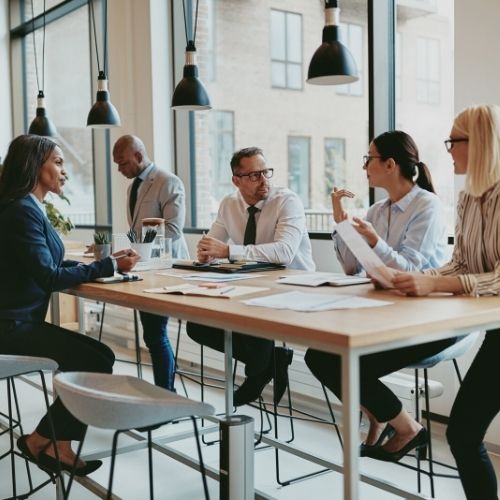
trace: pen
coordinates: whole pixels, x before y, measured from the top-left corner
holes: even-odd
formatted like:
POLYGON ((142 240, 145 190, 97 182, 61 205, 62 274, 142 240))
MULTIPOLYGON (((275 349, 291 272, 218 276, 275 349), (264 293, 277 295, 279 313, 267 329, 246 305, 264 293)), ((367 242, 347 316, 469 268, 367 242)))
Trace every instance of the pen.
POLYGON ((232 291, 236 289, 235 288, 234 286, 232 287, 227 288, 220 292, 220 295, 223 295, 232 291))

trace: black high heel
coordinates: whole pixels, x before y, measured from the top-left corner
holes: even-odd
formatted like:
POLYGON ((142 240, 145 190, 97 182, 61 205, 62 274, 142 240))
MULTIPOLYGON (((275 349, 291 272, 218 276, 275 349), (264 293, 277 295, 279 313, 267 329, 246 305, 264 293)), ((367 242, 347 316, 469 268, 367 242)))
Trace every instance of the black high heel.
MULTIPOLYGON (((49 471, 57 475, 61 469, 61 471, 66 471, 71 473, 73 470, 73 464, 68 464, 64 462, 60 461, 53 457, 45 453, 41 453, 38 458, 38 465, 44 469, 49 471)), ((104 463, 100 460, 93 460, 88 462, 83 466, 75 468, 75 476, 85 476, 95 471, 104 463)))
POLYGON ((392 452, 386 451, 382 446, 369 451, 369 454, 364 456, 384 461, 393 462, 397 462, 415 448, 416 457, 420 459, 424 459, 426 454, 426 449, 428 441, 428 434, 425 428, 422 428, 408 443, 399 450, 392 452))
POLYGON ((372 450, 376 448, 381 447, 385 440, 385 439, 389 439, 393 437, 395 433, 394 428, 389 424, 387 424, 380 435, 377 441, 373 445, 369 445, 365 443, 360 444, 359 453, 360 457, 369 456, 368 454, 372 450))

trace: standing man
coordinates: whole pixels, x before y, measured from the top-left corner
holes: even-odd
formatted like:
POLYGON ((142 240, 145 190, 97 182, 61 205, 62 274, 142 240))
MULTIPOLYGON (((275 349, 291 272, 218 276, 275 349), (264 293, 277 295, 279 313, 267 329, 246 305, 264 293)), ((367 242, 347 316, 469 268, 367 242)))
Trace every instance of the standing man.
MULTIPOLYGON (((231 159, 232 181, 238 191, 222 199, 217 217, 210 230, 198 243, 198 261, 203 262, 220 258, 241 259, 282 264, 292 269, 315 270, 302 202, 296 194, 285 188, 271 187, 269 180, 273 174, 273 169, 267 167, 261 148, 249 147, 236 152, 231 159)), ((288 367, 292 362, 293 350, 282 347, 275 347, 273 341, 241 334, 233 333, 233 356, 245 364, 246 380, 234 394, 234 405, 240 406, 251 402, 258 398, 267 384, 274 378, 274 401, 278 405, 288 384, 288 367)), ((197 342, 224 352, 224 334, 223 330, 188 322, 187 327, 188 335, 197 342)))
MULTIPOLYGON (((130 228, 134 230, 136 234, 141 234, 141 221, 145 218, 158 217, 165 219, 165 237, 172 238, 172 257, 177 258, 189 258, 187 246, 183 236, 183 230, 185 219, 185 195, 183 183, 176 175, 159 169, 148 157, 144 144, 139 138, 131 135, 124 135, 117 140, 113 149, 113 160, 118 166, 119 172, 129 179, 134 179, 127 192, 127 217, 130 228)), ((167 327, 168 317, 160 316, 140 311, 140 317, 143 328, 143 337, 151 355, 155 384, 169 390, 174 390, 174 374, 175 362, 172 348, 167 335, 167 327)))

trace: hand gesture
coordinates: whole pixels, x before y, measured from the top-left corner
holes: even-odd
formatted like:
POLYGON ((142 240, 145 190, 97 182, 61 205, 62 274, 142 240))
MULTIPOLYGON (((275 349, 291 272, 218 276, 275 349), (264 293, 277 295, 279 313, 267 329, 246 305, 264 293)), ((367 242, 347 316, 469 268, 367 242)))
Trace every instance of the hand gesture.
POLYGON ((124 249, 126 250, 121 250, 112 254, 114 258, 115 257, 117 265, 117 270, 120 272, 127 272, 131 271, 135 264, 139 261, 140 257, 134 250, 130 249, 124 249))
POLYGON ((435 286, 437 277, 415 272, 407 272, 403 273, 397 273, 393 280, 393 284, 396 289, 405 294, 411 296, 425 296, 435 291, 435 286))
POLYGON ((365 220, 361 219, 357 217, 353 217, 353 226, 360 235, 364 237, 364 238, 371 247, 375 247, 378 241, 379 237, 371 223, 365 220))
POLYGON ((342 198, 346 197, 349 198, 354 198, 355 194, 345 189, 341 188, 334 187, 331 196, 333 212, 333 217, 335 222, 339 223, 345 220, 347 220, 348 216, 347 212, 345 212, 342 206, 342 198))
POLYGON ((229 258, 229 246, 223 242, 212 237, 204 235, 199 241, 197 245, 197 258, 199 262, 208 262, 216 258, 229 258))

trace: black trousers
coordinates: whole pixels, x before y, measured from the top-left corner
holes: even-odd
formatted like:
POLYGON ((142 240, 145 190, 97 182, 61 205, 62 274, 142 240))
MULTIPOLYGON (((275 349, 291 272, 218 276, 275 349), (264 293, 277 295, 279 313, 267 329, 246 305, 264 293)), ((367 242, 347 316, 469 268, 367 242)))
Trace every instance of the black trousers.
POLYGON ((493 419, 500 411, 500 398, 499 381, 500 369, 498 362, 500 351, 500 329, 487 332, 485 339, 465 377, 456 398, 451 411, 447 433, 447 438, 456 461, 462 483, 468 500, 497 500, 497 482, 495 472, 484 445, 483 440, 486 432, 493 419))
MULTIPOLYGON (((360 360, 360 397, 361 405, 368 409, 379 422, 386 422, 396 417, 402 409, 402 404, 395 394, 379 380, 379 378, 416 363, 430 356, 435 355, 456 342, 456 338, 452 338, 424 344, 396 349, 362 356, 360 360)), ((305 356, 305 362, 313 374, 341 400, 341 358, 337 355, 314 350, 308 349, 305 356)))
MULTIPOLYGON (((115 358, 113 352, 105 345, 89 337, 59 327, 48 323, 21 323, 12 321, 0 320, 0 354, 35 356, 50 358, 58 363, 60 371, 77 371, 111 373, 115 358)), ((66 409, 58 397, 49 409, 53 421, 57 440, 80 440, 85 426, 66 409)), ((51 437, 48 418, 46 414, 39 423, 36 429, 38 433, 47 438, 51 437)))
MULTIPOLYGON (((274 345, 274 341, 237 333, 232 333, 233 347, 233 357, 245 364, 245 372, 246 376, 253 376, 262 373, 272 363, 272 359, 274 345)), ((224 352, 224 331, 221 329, 210 327, 195 323, 188 322, 186 326, 188 336, 197 343, 210 347, 220 352, 224 352)))

